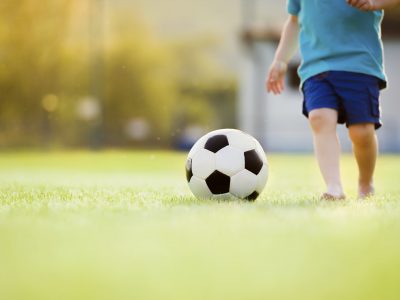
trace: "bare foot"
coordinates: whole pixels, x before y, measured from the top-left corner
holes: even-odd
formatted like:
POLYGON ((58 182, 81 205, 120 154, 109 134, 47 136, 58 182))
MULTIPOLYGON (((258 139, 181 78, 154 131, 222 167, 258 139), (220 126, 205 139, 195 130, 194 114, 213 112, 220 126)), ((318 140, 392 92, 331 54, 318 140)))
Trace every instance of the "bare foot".
POLYGON ((365 199, 374 196, 375 192, 374 186, 371 184, 365 185, 361 185, 360 183, 359 188, 359 198, 361 199, 365 199))
POLYGON ((320 198, 321 200, 330 201, 336 201, 345 200, 346 198, 347 197, 343 194, 339 195, 334 195, 327 193, 323 193, 325 194, 322 194, 320 198))

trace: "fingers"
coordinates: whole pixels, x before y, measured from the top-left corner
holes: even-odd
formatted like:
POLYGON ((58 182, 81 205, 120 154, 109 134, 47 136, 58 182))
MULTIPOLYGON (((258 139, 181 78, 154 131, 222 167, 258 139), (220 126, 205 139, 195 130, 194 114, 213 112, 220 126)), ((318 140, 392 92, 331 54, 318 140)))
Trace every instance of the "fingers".
POLYGON ((269 90, 270 94, 271 92, 275 95, 281 94, 280 93, 280 92, 278 84, 275 82, 270 82, 269 85, 269 90))
POLYGON ((268 77, 266 82, 267 92, 270 93, 272 92, 275 95, 281 94, 284 89, 284 80, 282 77, 281 79, 276 76, 273 75, 275 74, 270 74, 268 77))
POLYGON ((267 92, 269 93, 273 92, 275 95, 275 76, 273 75, 273 71, 272 68, 269 72, 265 83, 266 85, 267 92))
POLYGON ((364 11, 368 11, 372 9, 371 0, 346 0, 348 4, 354 7, 364 11))
POLYGON ((281 94, 284 89, 284 79, 286 72, 287 68, 287 64, 283 62, 279 61, 274 61, 271 66, 270 70, 267 77, 266 84, 266 88, 269 93, 271 93, 271 92, 276 95, 281 94))
POLYGON ((358 5, 364 4, 365 0, 347 0, 347 3, 352 6, 357 8, 360 6, 358 5))
POLYGON ((359 9, 364 11, 368 11, 372 10, 371 6, 369 2, 367 2, 365 3, 359 7, 359 9))

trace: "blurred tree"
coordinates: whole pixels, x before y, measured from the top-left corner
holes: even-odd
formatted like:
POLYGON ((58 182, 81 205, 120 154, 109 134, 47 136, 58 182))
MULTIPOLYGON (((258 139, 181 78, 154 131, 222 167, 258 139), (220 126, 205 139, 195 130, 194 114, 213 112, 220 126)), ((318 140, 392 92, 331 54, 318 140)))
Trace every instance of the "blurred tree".
POLYGON ((158 42, 144 26, 128 14, 120 12, 115 18, 113 23, 115 27, 109 41, 106 54, 104 120, 104 124, 107 135, 107 143, 115 145, 127 142, 124 130, 131 119, 146 119, 150 126, 151 134, 141 143, 159 143, 163 145, 167 142, 171 129, 172 113, 177 101, 177 87, 171 75, 172 58, 169 49, 164 45, 158 42))
POLYGON ((67 0, 42 0, 39 5, 35 0, 1 0, 0 5, 0 42, 1 46, 0 55, 0 90, 2 98, 0 102, 0 142, 15 145, 33 145, 44 142, 51 136, 50 127, 51 118, 49 112, 55 110, 58 103, 57 95, 62 89, 60 82, 62 73, 62 53, 63 41, 73 1, 67 0), (46 96, 53 101, 49 111, 49 103, 44 100, 46 96))
POLYGON ((182 41, 170 44, 162 43, 149 32, 137 18, 132 18, 132 14, 118 12, 113 22, 115 27, 110 39, 107 51, 106 68, 106 89, 104 113, 104 120, 109 144, 117 144, 126 143, 122 130, 131 119, 145 119, 150 123, 151 134, 147 140, 148 143, 166 145, 176 138, 185 127, 193 125, 201 126, 206 129, 224 126, 234 126, 235 92, 235 80, 222 72, 218 62, 213 59, 212 51, 218 39, 208 37, 182 41))
POLYGON ((175 56, 174 72, 176 81, 179 88, 179 107, 175 112, 177 116, 175 120, 180 120, 179 128, 194 124, 199 125, 208 130, 224 127, 235 127, 236 93, 236 81, 234 77, 225 71, 218 59, 214 53, 214 49, 218 46, 219 39, 213 36, 203 36, 205 37, 182 41, 173 44, 173 52, 175 56))
POLYGON ((235 81, 223 72, 211 51, 217 40, 208 38, 188 40, 171 44, 156 38, 133 13, 117 11, 104 20, 106 36, 102 53, 104 65, 102 73, 96 75, 101 83, 102 102, 97 103, 92 92, 92 52, 90 48, 90 4, 92 0, 42 0, 39 6, 34 0, 2 0, 0 4, 0 111, 0 146, 38 146, 42 145, 87 146, 90 134, 97 117, 100 113, 105 146, 146 145, 167 146, 187 126, 198 125, 209 129, 222 126, 234 126, 233 116, 235 92, 235 81), (126 130, 141 131, 135 134, 126 130))

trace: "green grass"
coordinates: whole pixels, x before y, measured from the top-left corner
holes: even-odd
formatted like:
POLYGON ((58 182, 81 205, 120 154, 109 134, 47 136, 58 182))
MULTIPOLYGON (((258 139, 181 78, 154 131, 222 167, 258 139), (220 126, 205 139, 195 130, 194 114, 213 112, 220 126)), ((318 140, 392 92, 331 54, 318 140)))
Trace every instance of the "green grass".
POLYGON ((343 158, 343 176, 349 200, 339 203, 320 202, 317 198, 323 186, 313 159, 309 156, 273 155, 269 156, 271 171, 267 189, 256 203, 200 201, 193 198, 187 188, 183 172, 185 154, 162 152, 129 152, 110 151, 97 153, 83 152, 31 153, 0 153, 0 299, 160 299, 165 300, 216 299, 242 300, 255 299, 380 299, 400 300, 400 157, 384 156, 380 158, 376 177, 377 197, 363 201, 355 199, 356 167, 350 156, 343 158))

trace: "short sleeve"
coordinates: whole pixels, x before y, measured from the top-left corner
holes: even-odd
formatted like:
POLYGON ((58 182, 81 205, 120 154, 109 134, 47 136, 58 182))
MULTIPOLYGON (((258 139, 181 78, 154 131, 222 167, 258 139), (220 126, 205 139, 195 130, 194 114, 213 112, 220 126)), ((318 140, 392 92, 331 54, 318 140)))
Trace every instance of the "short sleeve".
POLYGON ((299 14, 300 10, 300 0, 287 0, 287 9, 289 14, 296 16, 299 14))

